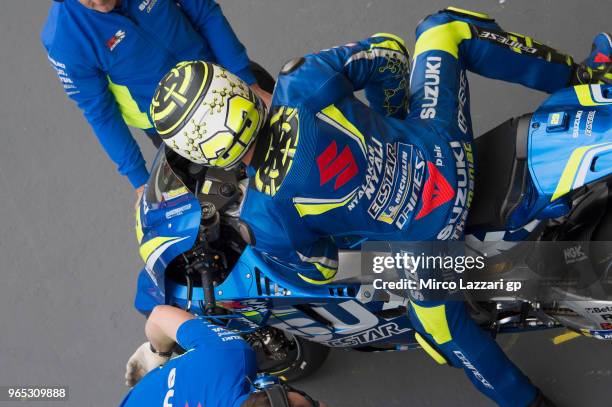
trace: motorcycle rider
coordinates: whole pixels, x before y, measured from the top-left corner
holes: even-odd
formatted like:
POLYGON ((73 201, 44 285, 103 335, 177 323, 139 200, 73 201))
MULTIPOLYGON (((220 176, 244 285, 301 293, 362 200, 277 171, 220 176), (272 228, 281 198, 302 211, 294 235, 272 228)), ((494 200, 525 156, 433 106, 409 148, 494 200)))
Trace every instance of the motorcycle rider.
POLYGON ((161 142, 147 113, 151 98, 159 81, 177 62, 188 59, 198 59, 220 63, 236 74, 250 86, 252 90, 268 102, 271 96, 258 85, 245 49, 236 36, 215 0, 54 0, 41 35, 42 42, 48 53, 48 59, 55 70, 68 96, 78 104, 109 157, 116 163, 119 173, 128 178, 139 198, 149 175, 138 146, 127 126, 143 129, 158 147, 161 142))
MULTIPOLYGON (((251 182, 240 212, 245 240, 281 267, 313 285, 332 282, 338 268, 337 248, 347 236, 358 236, 372 240, 403 241, 461 240, 473 192, 474 167, 467 70, 495 79, 500 79, 550 93, 568 86, 606 80, 607 69, 575 63, 572 58, 523 35, 503 31, 492 18, 484 14, 451 7, 424 19, 418 26, 413 68, 409 81, 409 55, 402 39, 390 34, 376 34, 367 39, 292 60, 281 69, 268 116, 263 103, 239 79, 221 67, 197 61, 180 64, 162 80, 150 109, 158 133, 174 151, 195 163, 225 168, 247 164, 251 182), (353 96, 357 90, 365 90, 369 108, 353 96)), ((409 312, 422 346, 439 362, 462 368, 480 391, 502 406, 543 406, 552 405, 505 355, 493 339, 472 321, 462 302, 421 299, 412 295, 409 312)))
POLYGON ((147 322, 145 331, 149 341, 139 347, 128 362, 126 372, 126 385, 133 387, 121 403, 120 407, 161 405, 165 406, 250 407, 325 407, 325 404, 316 401, 306 394, 289 386, 275 385, 272 392, 255 389, 250 383, 257 383, 256 378, 257 369, 255 353, 239 335, 209 323, 175 307, 162 305, 155 308, 147 322), (171 359, 176 344, 187 352, 171 359))

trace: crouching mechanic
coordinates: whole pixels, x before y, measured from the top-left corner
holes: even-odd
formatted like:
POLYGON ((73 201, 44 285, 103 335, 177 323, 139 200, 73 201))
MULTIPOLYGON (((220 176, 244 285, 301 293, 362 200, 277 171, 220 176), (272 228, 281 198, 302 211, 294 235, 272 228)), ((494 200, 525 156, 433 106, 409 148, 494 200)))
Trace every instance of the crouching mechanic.
POLYGON ((175 307, 162 305, 155 308, 147 322, 145 329, 149 341, 139 347, 128 362, 126 372, 126 384, 132 388, 121 404, 121 407, 164 406, 195 407, 326 407, 323 403, 316 401, 306 394, 287 385, 278 384, 258 389, 257 370, 255 353, 239 335, 209 323, 175 307), (177 343, 185 352, 181 356, 170 358, 177 343))
MULTIPOLYGON (((572 58, 524 36, 505 32, 487 15, 450 8, 426 18, 417 28, 417 41, 409 92, 409 55, 401 38, 388 34, 377 34, 367 39, 292 60, 284 66, 277 81, 271 110, 267 116, 264 105, 239 79, 218 66, 201 62, 185 64, 165 77, 152 103, 152 115, 157 131, 173 150, 194 162, 227 169, 244 162, 252 179, 240 212, 247 241, 266 256, 310 284, 331 283, 337 270, 337 247, 348 236, 391 241, 461 240, 473 191, 474 167, 467 70, 492 78, 514 82, 549 93, 577 83, 595 81, 605 73, 574 63, 572 58), (353 92, 364 89, 369 107, 358 101, 353 92), (177 103, 186 97, 191 103, 177 103)), ((499 348, 495 341, 472 321, 462 301, 429 301, 411 294, 410 315, 421 343, 436 359, 462 368, 480 391, 502 406, 552 406, 499 348)))

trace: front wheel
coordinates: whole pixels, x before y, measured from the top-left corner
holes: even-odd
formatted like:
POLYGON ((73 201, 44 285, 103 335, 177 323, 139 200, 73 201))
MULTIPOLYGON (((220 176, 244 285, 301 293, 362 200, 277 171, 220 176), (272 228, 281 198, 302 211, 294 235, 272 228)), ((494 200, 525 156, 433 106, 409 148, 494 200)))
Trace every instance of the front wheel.
POLYGON ((247 335, 245 338, 256 351, 258 364, 261 371, 278 377, 287 382, 295 382, 313 373, 323 365, 328 356, 330 351, 329 347, 289 334, 275 328, 267 327, 247 335))

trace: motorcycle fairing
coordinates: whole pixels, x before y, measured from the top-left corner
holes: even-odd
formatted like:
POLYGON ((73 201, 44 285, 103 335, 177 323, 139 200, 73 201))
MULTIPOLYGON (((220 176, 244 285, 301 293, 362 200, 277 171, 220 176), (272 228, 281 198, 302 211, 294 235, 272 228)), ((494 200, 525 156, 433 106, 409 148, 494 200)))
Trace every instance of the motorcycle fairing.
POLYGON ((137 210, 136 221, 136 232, 142 258, 145 263, 146 270, 163 294, 165 294, 165 270, 173 259, 191 249, 195 243, 199 229, 201 215, 201 207, 196 197, 187 188, 172 170, 166 158, 165 148, 161 148, 158 152, 151 170, 152 175, 145 187, 142 203, 137 210))
MULTIPOLYGON (((297 278, 292 280, 279 264, 247 247, 227 279, 215 288, 217 304, 231 313, 213 319, 231 329, 247 332, 267 325, 281 329, 285 332, 333 347, 355 347, 385 344, 391 346, 416 346, 413 329, 405 310, 395 313, 388 313, 390 309, 405 305, 401 300, 388 302, 378 301, 362 302, 360 298, 362 286, 358 283, 321 286, 307 285, 297 278)), ((185 287, 168 281, 168 293, 181 307, 186 305, 187 292, 185 287)), ((205 295, 200 287, 195 287, 192 294, 193 312, 204 315, 199 306, 205 295)))
POLYGON ((528 146, 528 164, 536 198, 528 211, 522 216, 525 223, 536 217, 543 217, 542 210, 552 210, 546 217, 554 217, 560 214, 561 206, 570 193, 588 184, 612 176, 612 85, 581 85, 562 90, 551 96, 533 115, 530 128, 528 146))

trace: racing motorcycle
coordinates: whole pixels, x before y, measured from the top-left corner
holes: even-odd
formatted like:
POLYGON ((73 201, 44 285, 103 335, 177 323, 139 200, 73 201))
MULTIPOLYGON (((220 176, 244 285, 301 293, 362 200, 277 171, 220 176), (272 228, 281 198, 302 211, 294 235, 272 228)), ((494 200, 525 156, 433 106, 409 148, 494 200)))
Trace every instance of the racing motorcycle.
MULTIPOLYGON (((359 248, 363 242, 349 239, 340 243, 339 270, 336 279, 328 285, 305 285, 290 268, 247 246, 247 232, 239 220, 240 204, 248 183, 244 167, 229 171, 202 167, 188 161, 163 146, 157 154, 137 217, 137 234, 147 271, 165 297, 165 302, 182 308, 243 335, 257 351, 261 369, 287 380, 296 380, 313 372, 323 364, 331 348, 348 348, 360 351, 394 351, 418 348, 415 332, 407 316, 408 299, 396 292, 373 289, 372 282, 361 278, 359 248)), ((590 242, 612 240, 612 85, 583 85, 562 90, 548 98, 535 112, 511 119, 474 141, 476 176, 472 209, 465 225, 467 246, 477 252, 487 251, 501 256, 524 243, 578 241, 583 244, 564 248, 564 263, 586 259, 597 269, 603 283, 612 286, 612 252, 611 248, 587 250, 590 242)), ((493 334, 562 327, 584 335, 604 340, 612 340, 612 301, 591 296, 568 286, 560 296, 551 299, 494 297, 484 300, 465 298, 474 319, 493 334)), ((511 279, 517 269, 503 260, 495 263, 501 276, 511 279)))

